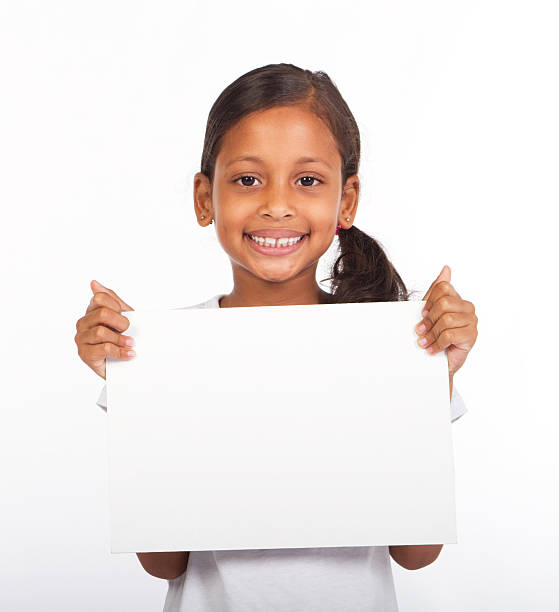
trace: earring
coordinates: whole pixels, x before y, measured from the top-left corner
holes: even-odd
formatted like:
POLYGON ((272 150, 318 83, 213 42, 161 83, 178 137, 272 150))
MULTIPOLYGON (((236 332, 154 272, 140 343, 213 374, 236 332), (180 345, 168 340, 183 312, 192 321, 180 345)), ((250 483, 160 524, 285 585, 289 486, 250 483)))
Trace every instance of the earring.
POLYGON ((201 216, 202 221, 205 217, 204 215, 201 215, 201 216))
MULTIPOLYGON (((340 234, 339 233, 339 231, 342 227, 342 226, 338 224, 336 230, 336 235, 340 234)), ((346 221, 350 221, 350 217, 345 217, 346 221)))

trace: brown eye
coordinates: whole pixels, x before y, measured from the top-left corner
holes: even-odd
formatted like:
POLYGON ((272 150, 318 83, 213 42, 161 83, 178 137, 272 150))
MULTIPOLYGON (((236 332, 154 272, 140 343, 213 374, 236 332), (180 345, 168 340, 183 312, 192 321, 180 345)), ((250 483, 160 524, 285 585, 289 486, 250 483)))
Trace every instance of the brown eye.
MULTIPOLYGON (((323 182, 321 180, 313 176, 304 176, 306 177, 302 177, 298 180, 304 181, 305 180, 318 181, 319 183, 323 182)), ((307 186, 311 187, 316 185, 313 184, 306 184, 302 186, 307 186)))
POLYGON ((236 183, 240 180, 243 181, 241 186, 249 187, 253 185, 251 184, 246 184, 244 180, 244 179, 255 180, 259 180, 254 177, 249 175, 245 175, 234 180, 233 182, 236 183))
MULTIPOLYGON (((249 187, 253 186, 254 184, 247 181, 258 181, 260 180, 250 175, 244 175, 237 178, 233 180, 234 183, 239 184, 238 181, 242 181, 241 182, 240 186, 249 187)), ((302 186, 309 187, 313 187, 316 185, 311 182, 316 181, 321 184, 323 181, 311 175, 310 175, 299 178, 298 180, 303 181, 311 181, 302 186)))

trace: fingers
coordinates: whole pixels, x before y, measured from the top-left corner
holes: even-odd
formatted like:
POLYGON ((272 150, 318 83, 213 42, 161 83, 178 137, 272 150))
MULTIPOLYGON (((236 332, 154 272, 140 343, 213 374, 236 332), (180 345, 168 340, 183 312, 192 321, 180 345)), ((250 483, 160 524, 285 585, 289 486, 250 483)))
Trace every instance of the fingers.
POLYGON ((472 348, 473 344, 471 340, 472 336, 472 324, 468 324, 464 326, 445 329, 432 340, 433 336, 427 333, 428 342, 421 348, 425 348, 428 352, 433 354, 444 350, 452 345, 468 351, 472 348))
POLYGON ((92 328, 86 329, 76 334, 75 338, 76 344, 100 344, 108 342, 120 347, 126 348, 128 350, 134 345, 134 341, 132 337, 119 334, 103 325, 99 325, 92 328))
POLYGON ((441 282, 446 282, 450 283, 451 279, 451 271, 449 266, 445 265, 435 280, 431 284, 428 290, 422 300, 427 300, 430 296, 434 288, 441 282))
POLYGON ((76 326, 77 333, 74 338, 78 348, 78 353, 82 360, 101 377, 105 379, 106 375, 106 357, 118 359, 132 359, 136 352, 132 349, 133 341, 132 337, 120 335, 131 325, 129 319, 120 312, 135 310, 126 303, 113 291, 105 287, 96 281, 91 281, 91 288, 94 294, 91 299, 84 316, 77 321, 76 326))
POLYGON ((78 320, 76 326, 77 331, 81 332, 85 330, 90 329, 98 325, 105 325, 110 329, 117 332, 123 332, 129 327, 130 322, 125 316, 106 306, 101 306, 90 311, 83 317, 78 320))
POLYGON ((122 311, 130 311, 135 310, 125 302, 112 290, 106 287, 97 281, 92 279, 90 286, 94 294, 98 292, 105 293, 115 299, 119 305, 117 310, 122 311))
POLYGON ((105 292, 96 292, 91 299, 86 311, 87 313, 103 306, 111 309, 117 312, 121 312, 122 309, 118 300, 109 294, 105 292))
POLYGON ((446 308, 441 308, 441 303, 437 304, 444 296, 461 299, 460 296, 451 284, 445 281, 441 281, 436 285, 426 301, 423 310, 423 312, 427 311, 430 315, 433 309, 437 309, 435 312, 439 315, 446 308))
POLYGON ((428 350, 428 352, 435 352, 435 350, 442 350, 452 344, 456 344, 456 338, 463 340, 462 331, 472 325, 471 315, 467 312, 463 311, 461 312, 444 312, 433 325, 428 319, 423 319, 421 323, 426 326, 426 330, 421 332, 416 327, 416 330, 420 335, 418 339, 418 344, 423 348, 428 349, 433 346, 433 350, 428 350))
POLYGON ((109 357, 117 359, 132 359, 135 355, 134 350, 129 347, 124 347, 118 346, 110 342, 101 342, 103 343, 96 344, 78 343, 78 353, 82 360, 88 364, 95 364, 104 361, 106 357, 109 357))
MULTIPOLYGON (((461 315, 461 320, 465 321, 460 325, 465 325, 477 319, 474 306, 472 303, 455 296, 444 295, 434 303, 429 311, 424 317, 423 321, 428 328, 435 327, 441 318, 446 315, 450 316, 454 313, 456 315, 461 315)), ((439 326, 440 330, 444 329, 448 325, 439 326)), ((452 328, 454 325, 450 325, 452 328)))

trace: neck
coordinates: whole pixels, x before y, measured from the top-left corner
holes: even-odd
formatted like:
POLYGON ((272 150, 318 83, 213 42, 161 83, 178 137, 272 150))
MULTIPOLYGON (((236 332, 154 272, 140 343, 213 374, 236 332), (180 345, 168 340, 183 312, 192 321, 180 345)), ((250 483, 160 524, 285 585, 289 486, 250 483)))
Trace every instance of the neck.
POLYGON ((330 294, 320 288, 316 281, 316 265, 304 271, 302 275, 284 282, 276 282, 263 280, 251 274, 246 269, 233 265, 234 286, 233 291, 221 299, 219 304, 221 308, 236 307, 263 306, 292 305, 303 305, 328 303, 330 294))

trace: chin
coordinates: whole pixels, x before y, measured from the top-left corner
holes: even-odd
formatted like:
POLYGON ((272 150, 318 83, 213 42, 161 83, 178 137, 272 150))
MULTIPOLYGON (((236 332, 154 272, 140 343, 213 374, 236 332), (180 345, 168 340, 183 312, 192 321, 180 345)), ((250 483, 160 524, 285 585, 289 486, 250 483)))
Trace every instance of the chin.
POLYGON ((247 267, 253 275, 265 281, 279 283, 289 280, 297 274, 297 270, 294 268, 288 268, 279 266, 275 269, 271 266, 269 270, 263 267, 259 268, 252 267, 247 267))
POLYGON ((252 271, 253 274, 259 278, 268 282, 280 283, 289 280, 293 276, 284 272, 284 274, 278 273, 268 273, 270 274, 263 273, 259 273, 252 271))

